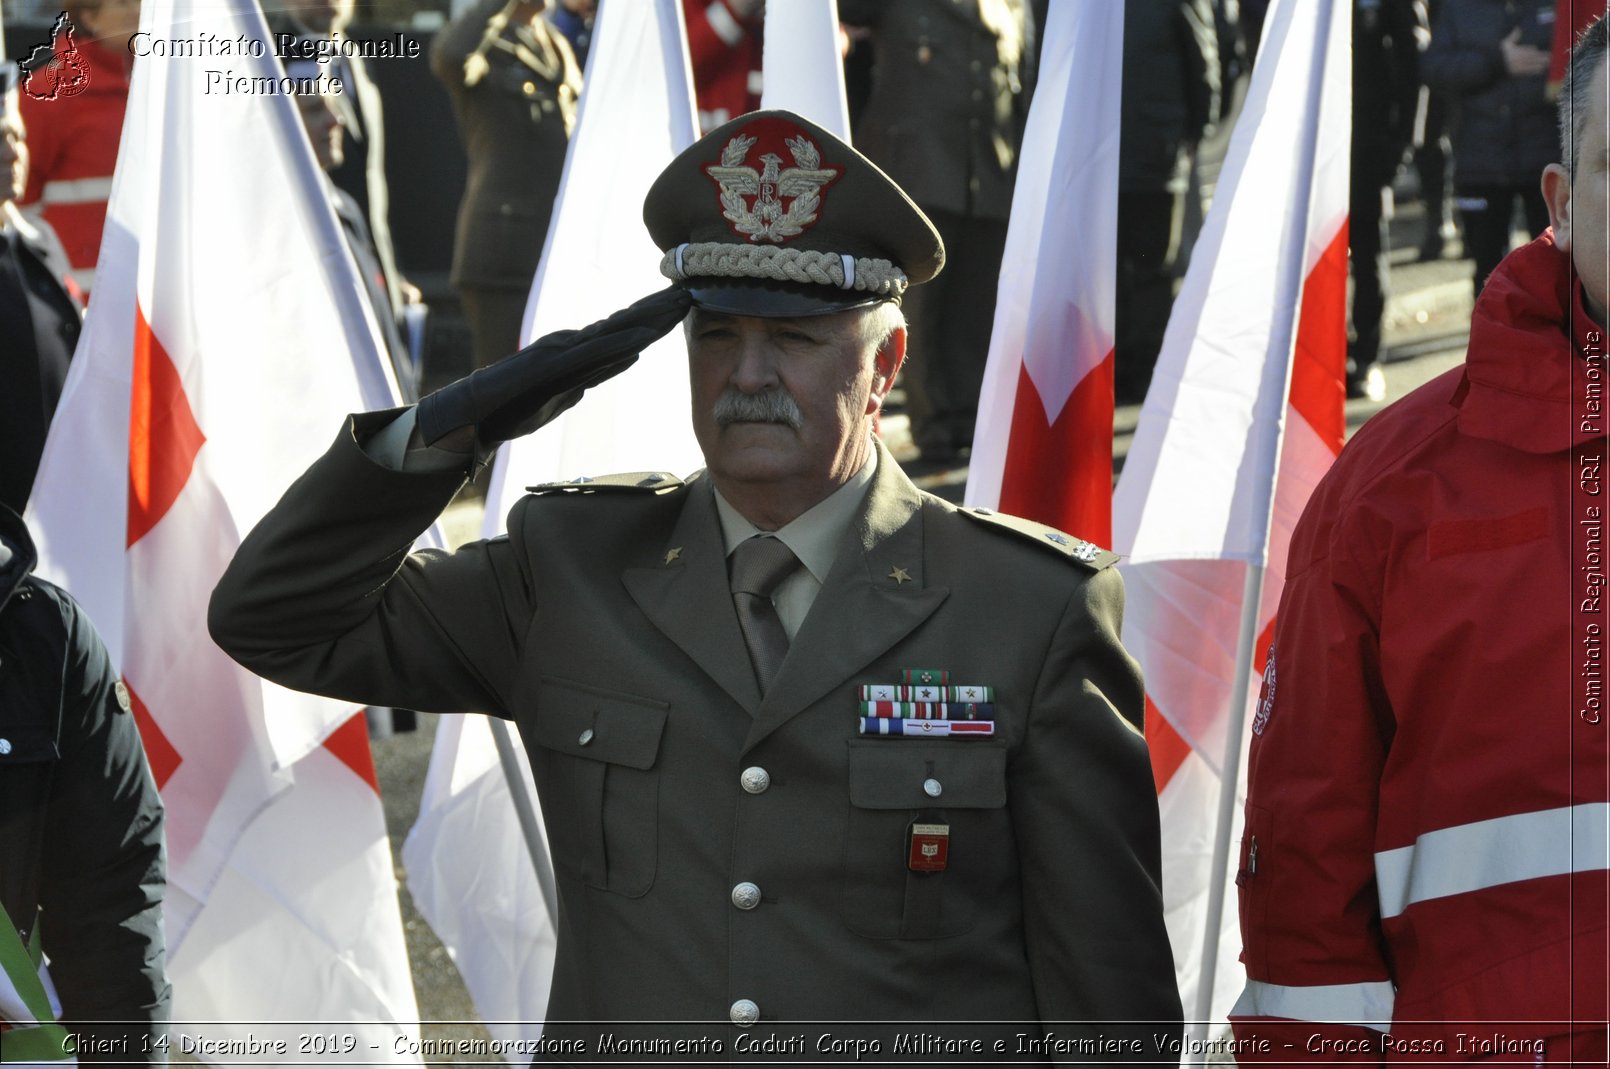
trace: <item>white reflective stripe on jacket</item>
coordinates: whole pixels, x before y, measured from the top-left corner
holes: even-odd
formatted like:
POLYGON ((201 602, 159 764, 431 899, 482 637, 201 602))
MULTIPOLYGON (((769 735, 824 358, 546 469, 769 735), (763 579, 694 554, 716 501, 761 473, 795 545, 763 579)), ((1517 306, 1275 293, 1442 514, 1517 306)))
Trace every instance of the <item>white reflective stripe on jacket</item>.
POLYGON ((1415 903, 1526 880, 1572 873, 1604 870, 1610 862, 1610 803, 1592 803, 1513 815, 1440 829, 1420 835, 1414 844, 1374 855, 1382 919, 1395 918, 1415 903))
POLYGON ((45 182, 42 187, 41 202, 48 205, 85 204, 106 202, 110 196, 113 178, 109 177, 54 180, 45 182))
POLYGON ((1287 986, 1254 981, 1249 981, 1229 1014, 1235 1018, 1254 1017, 1277 1018, 1320 1023, 1356 1024, 1383 1032, 1388 1031, 1392 1017, 1395 994, 1394 986, 1388 981, 1333 985, 1287 986))

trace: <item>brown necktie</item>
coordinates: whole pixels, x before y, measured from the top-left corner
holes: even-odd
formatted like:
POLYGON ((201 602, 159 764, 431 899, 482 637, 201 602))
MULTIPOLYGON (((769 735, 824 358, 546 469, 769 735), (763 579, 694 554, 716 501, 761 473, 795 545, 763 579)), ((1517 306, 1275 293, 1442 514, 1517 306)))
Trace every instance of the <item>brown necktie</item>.
POLYGON ((772 595, 781 582, 797 569, 800 562, 788 546, 775 537, 755 536, 741 543, 729 558, 730 586, 739 621, 762 694, 767 690, 787 653, 789 640, 771 600, 772 595))

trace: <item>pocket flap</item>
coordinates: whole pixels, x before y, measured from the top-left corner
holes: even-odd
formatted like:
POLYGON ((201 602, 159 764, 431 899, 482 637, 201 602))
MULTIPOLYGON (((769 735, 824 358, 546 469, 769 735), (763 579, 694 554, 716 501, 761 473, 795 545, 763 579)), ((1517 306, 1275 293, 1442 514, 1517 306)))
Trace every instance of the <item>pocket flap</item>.
POLYGON ((533 741, 545 748, 577 757, 644 770, 654 766, 668 713, 667 703, 572 682, 545 678, 539 684, 536 715, 533 726, 533 741))
POLYGON ((1435 560, 1450 556, 1496 550, 1521 545, 1548 537, 1558 529, 1551 521, 1548 507, 1540 506, 1504 517, 1450 520, 1433 523, 1427 532, 1427 560, 1435 560))
POLYGON ((899 739, 886 741, 849 740, 850 800, 855 807, 870 809, 973 808, 999 808, 1006 804, 1005 766, 1006 754, 1005 744, 963 740, 920 742, 899 739), (932 796, 924 787, 929 779, 937 781, 939 793, 932 796))

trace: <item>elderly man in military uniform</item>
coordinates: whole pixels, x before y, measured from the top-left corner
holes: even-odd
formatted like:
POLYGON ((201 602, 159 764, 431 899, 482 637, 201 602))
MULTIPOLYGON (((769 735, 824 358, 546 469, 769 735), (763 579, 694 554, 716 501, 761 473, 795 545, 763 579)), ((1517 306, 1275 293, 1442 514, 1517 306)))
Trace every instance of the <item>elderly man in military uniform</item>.
POLYGON ((748 114, 714 131, 670 163, 648 194, 644 216, 675 286, 581 332, 560 332, 403 410, 359 415, 248 538, 214 594, 210 626, 219 644, 255 671, 294 687, 369 703, 488 713, 517 722, 539 789, 560 890, 557 956, 546 1038, 571 1040, 564 1060, 592 1058, 602 1022, 650 1022, 648 1035, 722 1062, 787 1042, 817 1058, 852 1040, 864 1058, 947 1060, 1176 1061, 1180 1008, 1161 910, 1157 810, 1141 723, 1141 678, 1117 640, 1123 591, 1109 552, 1037 524, 952 505, 916 490, 874 435, 875 419, 906 350, 899 297, 941 270, 945 251, 932 225, 896 185, 849 146, 800 117, 776 111, 748 114), (537 488, 510 511, 507 535, 449 552, 406 553, 491 447, 550 418, 685 319, 696 433, 708 467, 686 479, 643 473, 537 488))

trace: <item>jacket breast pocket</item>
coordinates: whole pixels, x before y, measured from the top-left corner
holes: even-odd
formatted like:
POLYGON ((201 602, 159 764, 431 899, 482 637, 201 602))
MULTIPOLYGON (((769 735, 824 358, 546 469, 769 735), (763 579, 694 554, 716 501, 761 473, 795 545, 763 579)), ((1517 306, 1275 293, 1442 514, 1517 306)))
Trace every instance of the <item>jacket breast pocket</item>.
POLYGON ((1541 506, 1501 517, 1484 517, 1477 519, 1454 519, 1431 523, 1427 533, 1427 560, 1434 561, 1444 557, 1493 551, 1522 546, 1550 537, 1558 532, 1558 525, 1552 522, 1549 508, 1541 506))
POLYGON ((1015 846, 1006 813, 1005 744, 976 741, 849 740, 849 814, 844 852, 844 921, 851 930, 866 937, 888 939, 939 939, 963 934, 973 927, 978 909, 1011 887, 1015 846), (909 864, 911 826, 916 823, 946 826, 944 867, 936 871, 913 871, 909 864))
POLYGON ((535 744, 533 773, 538 782, 555 869, 588 885, 632 898, 646 894, 652 885, 657 868, 659 771, 656 766, 669 707, 660 701, 546 677, 540 681, 532 737, 535 744))

